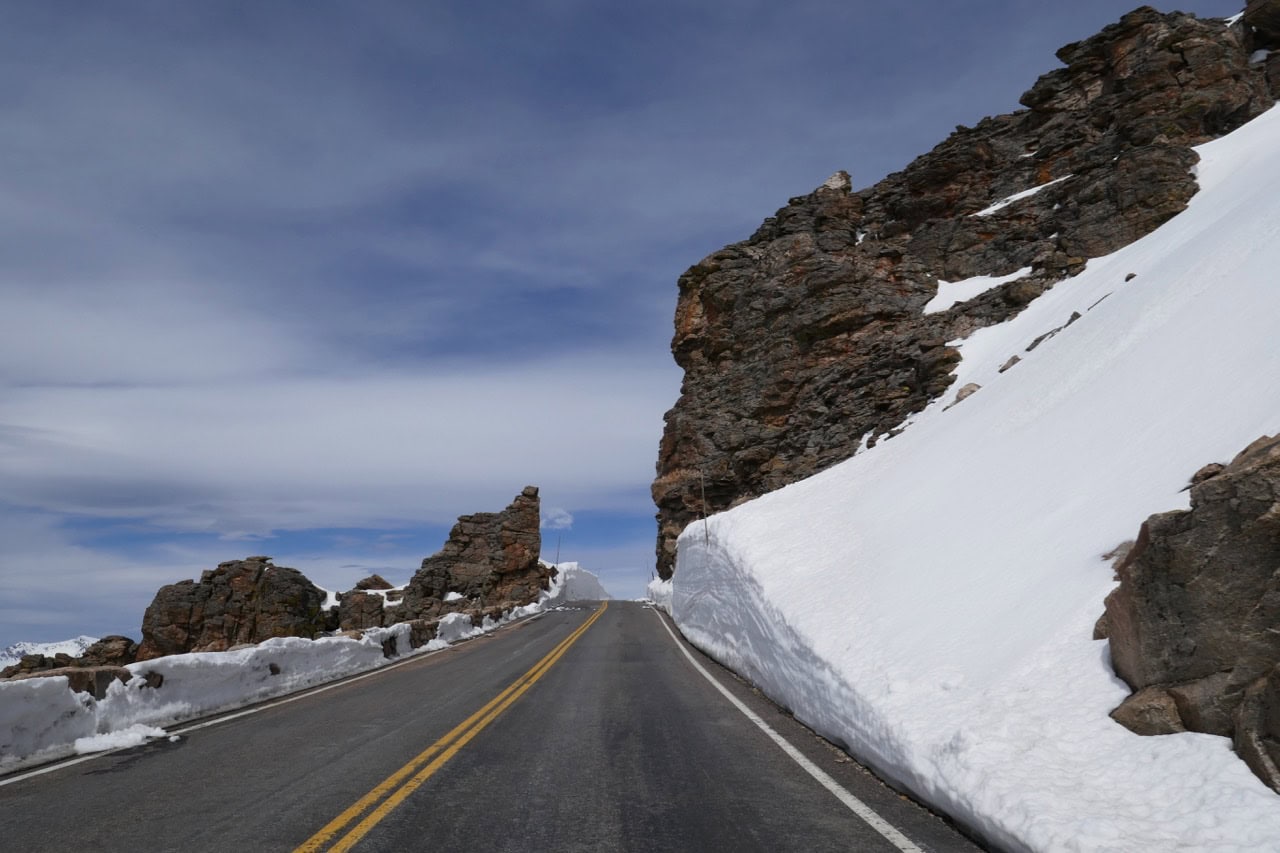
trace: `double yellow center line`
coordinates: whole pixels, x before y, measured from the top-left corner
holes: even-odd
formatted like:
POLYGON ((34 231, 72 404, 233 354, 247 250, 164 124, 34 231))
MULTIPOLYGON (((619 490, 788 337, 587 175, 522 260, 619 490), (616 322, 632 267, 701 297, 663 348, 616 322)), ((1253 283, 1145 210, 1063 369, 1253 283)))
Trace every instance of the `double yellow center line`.
POLYGON ((517 700, 563 656, 570 646, 598 620, 607 608, 605 601, 596 612, 533 667, 481 708, 390 776, 296 849, 295 853, 314 853, 327 848, 332 853, 349 850, 389 813, 399 805, 472 739, 517 700), (358 820, 353 827, 335 840, 349 825, 358 820))

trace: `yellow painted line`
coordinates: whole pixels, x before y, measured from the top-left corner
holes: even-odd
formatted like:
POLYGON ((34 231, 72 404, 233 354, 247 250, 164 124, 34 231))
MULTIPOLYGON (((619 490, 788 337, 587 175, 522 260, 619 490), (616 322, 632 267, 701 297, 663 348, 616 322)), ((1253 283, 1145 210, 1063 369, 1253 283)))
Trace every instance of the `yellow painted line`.
POLYGON ((386 779, 296 849, 294 853, 317 853, 349 825, 368 812, 367 816, 328 849, 332 851, 347 851, 482 730, 518 699, 558 661, 568 649, 608 609, 605 601, 595 613, 528 671, 473 714, 386 779))

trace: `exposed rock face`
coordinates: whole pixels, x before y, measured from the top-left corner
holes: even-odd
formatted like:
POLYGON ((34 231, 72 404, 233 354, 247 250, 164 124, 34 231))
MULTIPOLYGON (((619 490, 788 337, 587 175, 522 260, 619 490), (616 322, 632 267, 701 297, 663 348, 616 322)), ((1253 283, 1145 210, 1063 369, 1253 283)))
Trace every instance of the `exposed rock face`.
POLYGON ((296 569, 271 565, 270 557, 249 557, 244 560, 224 562, 214 570, 204 572, 198 583, 189 580, 162 587, 145 613, 142 629, 143 639, 137 655, 138 660, 193 651, 221 651, 242 643, 256 643, 273 637, 292 636, 312 638, 325 629, 325 615, 321 609, 326 595, 296 569))
POLYGON ((1011 316, 1053 283, 1079 271, 1087 258, 1109 253, 1144 235, 1183 209, 1195 190, 1192 146, 1231 131, 1272 105, 1264 63, 1250 63, 1251 35, 1245 28, 1142 7, 1091 39, 1065 46, 1057 55, 1067 66, 1045 75, 1020 99, 1026 109, 961 128, 932 151, 870 189, 851 193, 847 174, 839 173, 809 195, 794 198, 747 239, 710 255, 681 275, 672 350, 685 375, 680 399, 667 415, 652 494, 659 510, 658 570, 670 577, 678 532, 704 509, 715 512, 810 475, 852 455, 863 436, 882 437, 947 389, 958 355, 944 343, 1011 316), (922 313, 942 281, 1012 273, 1026 266, 1032 272, 941 313, 922 313), (986 213, 992 203, 1035 187, 1041 191, 986 213))
POLYGON ((357 588, 341 596, 339 604, 339 625, 342 630, 357 630, 372 627, 384 626, 384 597, 357 588))
MULTIPOLYGON (((502 513, 482 513, 460 517, 442 551, 427 559, 403 593, 376 573, 358 582, 354 589, 340 595, 338 608, 321 610, 327 595, 295 569, 273 566, 268 556, 221 563, 216 570, 205 572, 198 583, 188 580, 161 588, 144 616, 142 645, 131 648, 127 637, 107 637, 86 652, 85 661, 93 663, 127 662, 192 651, 219 651, 280 636, 315 637, 322 632, 341 629, 349 633, 408 621, 412 625, 411 644, 416 647, 433 639, 439 616, 461 610, 477 625, 486 617, 497 618, 510 608, 535 602, 555 571, 540 564, 540 507, 537 488, 529 485, 502 513)), ((53 660, 34 655, 13 670, 25 672, 73 665, 72 659, 62 655, 53 660)))
POLYGON ((87 648, 83 654, 75 661, 77 666, 112 666, 121 667, 136 661, 140 644, 127 637, 118 635, 108 635, 87 648))
POLYGON ((1154 515, 1143 524, 1138 540, 1117 569, 1121 584, 1106 600, 1106 616, 1115 672, 1138 692, 1112 715, 1140 733, 1151 733, 1129 723, 1137 715, 1133 705, 1153 706, 1155 693, 1164 693, 1176 712, 1165 724, 1234 738, 1238 751, 1266 783, 1280 791, 1280 627, 1280 438, 1263 437, 1225 466, 1206 467, 1193 478, 1191 509, 1154 515))
POLYGON ((496 612, 536 600, 540 592, 548 588, 552 571, 540 563, 540 504, 537 487, 527 486, 503 512, 462 515, 452 529, 447 543, 438 553, 425 559, 406 588, 402 603, 397 609, 397 620, 434 617, 444 612, 460 609, 492 609, 496 612), (458 593, 463 598, 448 604, 443 600, 448 593, 458 593))
POLYGON ((363 591, 372 590, 389 590, 393 589, 393 585, 377 574, 373 574, 357 582, 354 589, 363 591))

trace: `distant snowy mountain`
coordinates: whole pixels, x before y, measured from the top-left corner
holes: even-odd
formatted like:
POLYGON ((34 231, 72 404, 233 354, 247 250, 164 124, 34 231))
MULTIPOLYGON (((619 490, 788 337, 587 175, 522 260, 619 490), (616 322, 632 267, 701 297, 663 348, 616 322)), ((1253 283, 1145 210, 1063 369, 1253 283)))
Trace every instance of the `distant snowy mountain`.
POLYGON ((1276 343, 1280 258, 1280 110, 1273 109, 1228 136, 1199 147, 1198 187, 1187 210, 1123 250, 1089 261, 1084 272, 1055 286, 1011 320, 977 331, 962 342, 953 390, 976 385, 977 392, 956 404, 954 391, 908 420, 902 433, 831 469, 692 526, 680 537, 670 602, 676 622, 694 643, 745 675, 815 729, 870 761, 881 772, 964 821, 1001 848, 1045 850, 1272 850, 1280 836, 1280 798, 1249 771, 1224 738, 1192 733, 1140 738, 1107 716, 1130 692, 1110 668, 1107 643, 1090 637, 1115 578, 1103 555, 1134 536, 1149 514, 1186 507, 1188 477, 1207 462, 1225 462, 1260 435, 1280 432, 1280 351, 1276 343))
POLYGON ((64 653, 72 657, 78 657, 90 646, 99 640, 96 638, 82 635, 73 639, 48 643, 40 643, 20 641, 12 644, 0 650, 0 669, 10 666, 19 662, 24 655, 35 654, 43 654, 51 657, 59 653, 64 653))

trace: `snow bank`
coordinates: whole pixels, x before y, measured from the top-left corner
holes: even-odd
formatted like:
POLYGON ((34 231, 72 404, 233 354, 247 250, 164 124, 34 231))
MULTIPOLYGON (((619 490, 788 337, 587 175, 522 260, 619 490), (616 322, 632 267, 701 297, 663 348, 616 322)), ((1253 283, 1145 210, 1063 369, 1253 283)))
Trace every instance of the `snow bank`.
POLYGON ((568 601, 597 601, 608 600, 612 597, 603 586, 596 575, 584 569, 576 562, 565 562, 554 565, 558 573, 553 581, 549 596, 551 604, 561 604, 568 601))
POLYGON ((673 582, 670 580, 652 579, 647 587, 647 598, 657 607, 672 615, 672 593, 673 582))
POLYGON ((1280 432, 1280 351, 1273 334, 1280 307, 1280 157, 1280 110, 1272 110, 1228 137, 1200 147, 1199 192, 1187 210, 1145 238, 1054 287, 1007 324, 981 330, 962 343, 955 388, 975 381, 982 389, 949 411, 940 400, 911 420, 907 431, 821 474, 712 518, 681 537, 670 605, 676 621, 692 642, 750 678, 804 721, 1006 849, 1062 850, 1272 850, 1280 836, 1280 799, 1251 774, 1223 738, 1194 734, 1139 738, 1106 716, 1129 692, 1110 669, 1106 643, 1089 639, 1114 577, 1102 554, 1135 535, 1148 514, 1185 507, 1187 478, 1207 461, 1226 461, 1260 434, 1280 432), (1082 317, 1029 353, 1028 344, 1075 313, 1082 317), (1004 374, 998 369, 1015 353, 1023 360, 1004 374))
POLYGON ((224 652, 207 652, 168 656, 128 666, 134 677, 127 683, 115 682, 97 707, 98 731, 104 733, 125 729, 133 725, 164 726, 271 698, 387 664, 382 643, 394 636, 398 654, 409 653, 409 624, 390 627, 367 630, 360 641, 338 636, 309 640, 301 638, 275 638, 252 647, 224 652), (161 678, 159 688, 148 687, 148 676, 153 683, 161 678))
POLYGON ((476 628, 465 613, 451 613, 441 618, 435 639, 416 650, 411 648, 409 623, 365 630, 359 641, 345 637, 277 638, 240 650, 173 655, 129 665, 130 680, 112 683, 101 702, 87 694, 71 692, 66 677, 31 678, 18 681, 0 681, 0 773, 70 755, 136 745, 165 733, 162 727, 249 705, 388 664, 383 647, 391 647, 397 656, 433 651, 542 611, 565 600, 566 589, 579 598, 581 590, 603 590, 595 576, 574 564, 566 564, 537 602, 512 610, 498 620, 487 618, 476 628))
POLYGON ((95 702, 90 695, 71 691, 66 676, 0 681, 0 773, 17 767, 24 758, 28 764, 55 758, 67 753, 67 745, 96 733, 97 727, 95 702))

